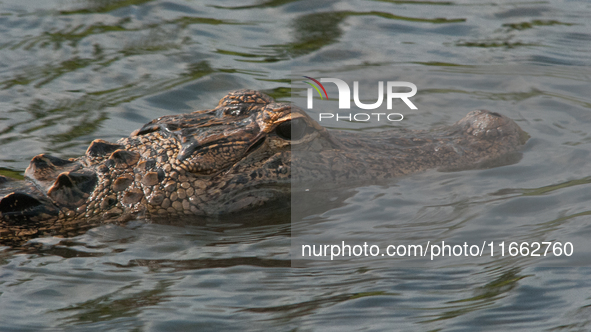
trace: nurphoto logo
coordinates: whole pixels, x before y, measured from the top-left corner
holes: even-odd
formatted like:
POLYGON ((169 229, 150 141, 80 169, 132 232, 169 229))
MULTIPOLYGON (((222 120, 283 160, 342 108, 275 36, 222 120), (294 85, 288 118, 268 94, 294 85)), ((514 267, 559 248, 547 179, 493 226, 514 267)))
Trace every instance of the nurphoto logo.
MULTIPOLYGON (((339 109, 351 109, 350 86, 344 81, 337 78, 320 78, 320 81, 308 76, 302 76, 317 84, 317 86, 308 81, 303 81, 311 86, 307 91, 307 109, 313 109, 313 89, 316 90, 322 100, 329 100, 328 94, 321 82, 325 82, 333 83, 337 86, 338 90, 339 109)), ((417 91, 416 85, 410 82, 398 81, 387 81, 386 88, 387 109, 392 110, 392 99, 401 99, 412 111, 418 108, 408 99, 415 95, 417 91), (398 92, 393 89, 401 87, 410 88, 411 92, 398 92)), ((335 118, 336 121, 343 120, 363 122, 367 122, 374 116, 378 121, 382 118, 392 121, 402 121, 403 115, 399 113, 359 113, 344 115, 337 113, 319 113, 319 120, 335 118)), ((378 81, 378 98, 376 102, 371 104, 365 104, 360 101, 359 96, 359 82, 354 80, 353 97, 354 103, 358 108, 366 110, 373 110, 378 108, 382 105, 384 97, 384 81, 378 81)))

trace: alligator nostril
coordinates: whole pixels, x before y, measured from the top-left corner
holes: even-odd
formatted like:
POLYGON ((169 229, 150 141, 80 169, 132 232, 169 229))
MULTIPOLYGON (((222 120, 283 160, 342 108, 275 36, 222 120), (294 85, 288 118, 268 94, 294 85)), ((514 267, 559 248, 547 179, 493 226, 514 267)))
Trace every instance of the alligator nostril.
POLYGON ((498 113, 494 112, 489 112, 489 114, 490 114, 497 117, 501 117, 503 116, 498 113))

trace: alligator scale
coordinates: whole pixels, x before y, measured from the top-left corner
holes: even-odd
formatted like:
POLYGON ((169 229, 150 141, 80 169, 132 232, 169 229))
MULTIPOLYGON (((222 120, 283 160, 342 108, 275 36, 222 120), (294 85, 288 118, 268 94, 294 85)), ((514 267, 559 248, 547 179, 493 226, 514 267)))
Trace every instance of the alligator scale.
POLYGON ((152 121, 116 143, 94 140, 83 157, 66 160, 43 154, 34 157, 25 172, 25 181, 16 181, 0 176, 0 245, 15 245, 33 237, 45 235, 71 236, 104 222, 125 221, 134 218, 175 218, 223 214, 254 208, 279 199, 288 200, 292 184, 369 183, 434 168, 467 168, 511 154, 525 142, 527 135, 511 120, 495 112, 473 111, 454 125, 434 131, 389 131, 363 134, 340 131, 328 131, 315 122, 302 110, 289 104, 277 103, 267 95, 254 90, 240 90, 227 94, 214 109, 162 117, 152 121))

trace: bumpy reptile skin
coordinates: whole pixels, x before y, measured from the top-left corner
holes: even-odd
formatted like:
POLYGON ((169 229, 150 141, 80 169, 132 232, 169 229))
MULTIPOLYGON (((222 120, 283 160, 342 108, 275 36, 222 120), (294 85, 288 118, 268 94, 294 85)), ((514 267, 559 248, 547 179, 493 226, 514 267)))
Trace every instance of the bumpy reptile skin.
POLYGON ((315 122, 302 110, 289 104, 277 103, 267 95, 254 90, 239 90, 227 94, 214 109, 163 117, 152 121, 117 143, 94 140, 83 157, 65 160, 43 154, 33 158, 25 173, 26 181, 14 181, 0 176, 0 244, 15 245, 33 237, 44 235, 72 236, 101 223, 128 220, 132 218, 183 218, 196 215, 214 215, 251 209, 278 199, 288 200, 291 187, 372 182, 434 168, 467 168, 508 155, 525 142, 527 135, 511 120, 499 114, 486 111, 473 111, 455 124, 436 131, 392 131, 363 134, 339 131, 328 131, 315 122))

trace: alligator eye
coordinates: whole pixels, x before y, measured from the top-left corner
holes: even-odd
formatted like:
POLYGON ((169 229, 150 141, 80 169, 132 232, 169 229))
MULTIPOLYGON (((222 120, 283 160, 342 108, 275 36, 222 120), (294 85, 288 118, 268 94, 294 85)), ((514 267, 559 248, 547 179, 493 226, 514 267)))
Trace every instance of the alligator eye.
POLYGON ((278 136, 286 140, 298 140, 302 138, 305 134, 308 127, 304 119, 295 119, 281 123, 276 129, 275 131, 278 136))

